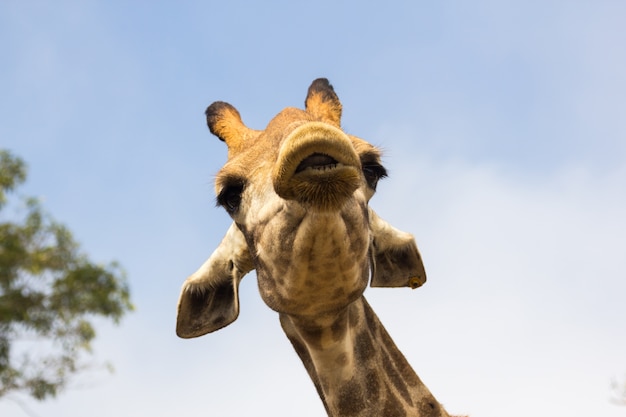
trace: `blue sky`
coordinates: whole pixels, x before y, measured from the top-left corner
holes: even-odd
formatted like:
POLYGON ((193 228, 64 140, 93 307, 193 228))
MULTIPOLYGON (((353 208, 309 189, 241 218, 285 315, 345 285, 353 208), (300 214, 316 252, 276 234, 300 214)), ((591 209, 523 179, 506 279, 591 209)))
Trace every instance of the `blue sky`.
MULTIPOLYGON (((285 106, 302 106, 309 82, 321 75, 330 79, 344 105, 343 128, 382 147, 391 177, 382 182, 371 206, 397 227, 415 234, 430 280, 418 291, 369 289, 365 295, 424 382, 451 412, 487 417, 623 415, 624 409, 610 403, 610 380, 626 374, 626 106, 625 3, 620 1, 432 2, 294 1, 232 2, 6 1, 0 3, 0 146, 20 155, 29 165, 29 180, 20 193, 41 197, 48 212, 69 226, 88 254, 97 262, 119 261, 127 270, 137 310, 117 327, 101 324, 95 348, 95 359, 112 361, 116 373, 95 372, 82 376, 58 399, 42 403, 25 402, 35 415, 48 417, 99 416, 320 416, 325 414, 311 382, 278 324, 278 317, 260 301, 253 273, 242 282, 242 314, 232 326, 195 340, 180 340, 174 335, 175 309, 181 284, 215 248, 231 221, 213 205, 212 177, 225 161, 226 149, 206 128, 203 111, 215 99, 235 104, 248 126, 260 129, 285 106)), ((27 416, 14 402, 0 402, 1 416, 27 416)))

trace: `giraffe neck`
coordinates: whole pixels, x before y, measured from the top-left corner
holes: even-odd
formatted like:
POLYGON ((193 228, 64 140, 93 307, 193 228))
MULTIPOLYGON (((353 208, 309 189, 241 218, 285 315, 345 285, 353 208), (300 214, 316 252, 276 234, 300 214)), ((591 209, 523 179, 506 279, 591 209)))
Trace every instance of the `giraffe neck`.
POLYGON ((338 313, 312 319, 280 314, 281 325, 304 364, 319 393, 329 416, 386 416, 444 417, 448 415, 416 374, 384 328, 363 296, 338 313))

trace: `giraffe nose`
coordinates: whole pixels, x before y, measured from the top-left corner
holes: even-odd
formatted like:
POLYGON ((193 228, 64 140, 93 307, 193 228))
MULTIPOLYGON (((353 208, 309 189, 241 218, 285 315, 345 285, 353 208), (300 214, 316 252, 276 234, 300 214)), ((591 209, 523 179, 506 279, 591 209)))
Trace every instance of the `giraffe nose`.
POLYGON ((300 126, 285 138, 281 146, 273 174, 273 185, 277 194, 287 200, 296 200, 302 203, 325 209, 331 209, 339 207, 359 186, 361 181, 360 166, 360 161, 349 138, 339 129, 321 122, 312 122, 300 126))

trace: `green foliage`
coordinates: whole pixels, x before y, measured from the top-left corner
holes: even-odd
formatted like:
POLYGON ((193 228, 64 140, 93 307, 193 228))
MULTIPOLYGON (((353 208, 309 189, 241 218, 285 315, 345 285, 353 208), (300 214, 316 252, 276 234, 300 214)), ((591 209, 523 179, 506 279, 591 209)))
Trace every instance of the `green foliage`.
POLYGON ((22 160, 13 156, 8 152, 4 150, 0 150, 0 209, 6 201, 6 192, 11 191, 18 185, 24 182, 26 178, 26 169, 22 160))
MULTIPOLYGON (((124 314, 132 309, 129 291, 124 273, 116 263, 96 265, 81 253, 69 230, 46 214, 36 199, 23 199, 25 215, 21 222, 0 221, 0 398, 11 392, 26 392, 38 400, 56 396, 67 384, 72 375, 84 369, 81 361, 83 354, 91 351, 91 343, 96 334, 91 321, 98 316, 118 323, 124 314)), ((24 161, 0 149, 0 210, 6 205, 8 193, 25 181, 26 171, 24 161)))

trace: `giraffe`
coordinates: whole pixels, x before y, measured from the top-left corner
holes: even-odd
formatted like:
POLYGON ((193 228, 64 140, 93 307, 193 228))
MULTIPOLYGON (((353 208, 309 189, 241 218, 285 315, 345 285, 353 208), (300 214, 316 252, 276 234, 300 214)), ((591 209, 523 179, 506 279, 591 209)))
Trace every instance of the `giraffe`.
POLYGON ((228 146, 228 160, 215 177, 216 202, 234 219, 222 241, 206 262, 184 282, 178 305, 176 332, 182 338, 198 337, 233 323, 239 313, 238 285, 244 276, 255 268, 261 297, 268 306, 277 312, 283 329, 309 374, 329 416, 395 416, 448 417, 447 413, 416 374, 385 329, 363 295, 368 283, 373 287, 420 287, 427 279, 413 235, 394 228, 377 215, 368 205, 379 180, 386 176, 379 150, 364 140, 344 132, 340 125, 342 106, 333 88, 326 79, 320 78, 311 83, 305 102, 305 110, 287 108, 274 117, 262 132, 245 127, 238 111, 226 102, 214 102, 206 111, 208 128, 228 146))

